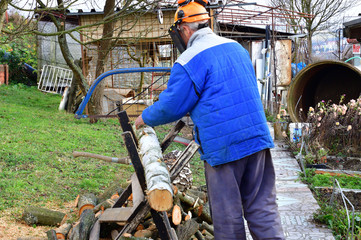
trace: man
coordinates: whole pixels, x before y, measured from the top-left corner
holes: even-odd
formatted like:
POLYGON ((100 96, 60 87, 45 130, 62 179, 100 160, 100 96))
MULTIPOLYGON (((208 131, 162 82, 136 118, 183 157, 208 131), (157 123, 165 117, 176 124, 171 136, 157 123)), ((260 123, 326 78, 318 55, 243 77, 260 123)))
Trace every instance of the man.
POLYGON ((212 217, 214 225, 216 240, 231 239, 246 239, 243 217, 247 220, 249 229, 254 239, 284 239, 276 202, 275 189, 275 174, 269 148, 274 146, 269 131, 258 91, 254 70, 247 51, 235 41, 217 36, 206 24, 210 18, 201 0, 196 2, 190 1, 183 2, 175 14, 175 22, 170 29, 170 33, 175 44, 182 54, 177 60, 172 69, 167 89, 159 95, 159 100, 143 111, 142 115, 137 118, 135 124, 137 128, 145 124, 155 126, 175 121, 179 119, 189 112, 195 126, 195 140, 200 146, 201 159, 204 160, 205 171, 212 217))

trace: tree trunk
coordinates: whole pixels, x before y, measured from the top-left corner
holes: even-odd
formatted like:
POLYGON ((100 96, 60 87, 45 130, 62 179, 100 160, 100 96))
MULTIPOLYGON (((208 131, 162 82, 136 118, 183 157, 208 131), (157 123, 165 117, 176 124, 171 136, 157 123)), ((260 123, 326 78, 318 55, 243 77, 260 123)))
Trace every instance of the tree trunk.
POLYGON ((312 33, 309 32, 307 35, 307 56, 306 61, 307 59, 307 64, 313 63, 312 62, 312 33))
POLYGON ((4 20, 6 13, 6 12, 8 8, 8 3, 11 1, 9 0, 1 0, 0 3, 0 34, 3 27, 4 20))
MULTIPOLYGON (((82 81, 76 77, 78 76, 76 75, 74 75, 71 85, 69 89, 68 99, 66 107, 66 111, 69 113, 75 113, 78 107, 76 103, 76 95, 79 89, 79 83, 82 81)), ((75 60, 75 64, 81 68, 81 60, 75 60)))
POLYGON ((138 135, 140 132, 139 143, 140 154, 145 171, 145 175, 147 186, 148 194, 148 201, 151 207, 152 208, 157 211, 166 211, 170 209, 173 205, 173 192, 169 174, 168 170, 164 162, 162 162, 163 157, 160 145, 155 132, 153 128, 149 127, 146 127, 139 130, 138 135))
MULTIPOLYGON (((64 59, 68 66, 73 72, 73 78, 74 84, 78 85, 81 90, 83 95, 85 95, 89 88, 89 86, 82 72, 82 69, 76 64, 72 55, 69 49, 65 34, 59 34, 58 39, 59 46, 61 50, 64 59)), ((65 30, 65 25, 66 23, 64 19, 61 23, 54 15, 49 15, 52 21, 56 27, 58 32, 61 32, 65 30)), ((35 1, 43 8, 44 8, 48 7, 40 0, 35 1)), ((63 0, 57 0, 58 6, 64 6, 63 0)), ((62 13, 65 15, 66 13, 66 8, 62 9, 62 13)))
MULTIPOLYGON (((102 38, 105 40, 102 40, 98 48, 98 57, 96 67, 96 71, 95 78, 101 75, 104 71, 104 67, 108 59, 109 53, 112 48, 112 40, 109 39, 113 37, 114 23, 115 22, 111 21, 104 24, 103 30, 103 34, 102 38)), ((89 115, 97 115, 102 113, 102 104, 104 89, 104 82, 100 82, 94 92, 89 102, 89 115)), ((115 4, 115 0, 106 0, 104 11, 104 18, 114 13, 115 4)), ((92 124, 97 121, 96 119, 91 119, 92 124)))

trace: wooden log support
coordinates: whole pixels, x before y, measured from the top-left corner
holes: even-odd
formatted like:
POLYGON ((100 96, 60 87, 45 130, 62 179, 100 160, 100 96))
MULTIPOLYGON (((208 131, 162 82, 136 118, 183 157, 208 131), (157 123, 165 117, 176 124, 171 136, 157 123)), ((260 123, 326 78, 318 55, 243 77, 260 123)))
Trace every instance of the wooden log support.
POLYGON ((185 125, 185 123, 181 120, 179 120, 176 124, 167 135, 166 135, 161 144, 161 149, 163 153, 169 146, 173 141, 174 139, 185 125))
POLYGON ((89 237, 90 240, 99 240, 101 227, 99 220, 96 220, 96 221, 93 226, 90 232, 89 237))
POLYGON ((159 236, 163 240, 178 240, 178 239, 176 234, 174 234, 174 230, 170 225, 168 217, 166 212, 158 212, 153 209, 149 210, 151 211, 152 217, 157 227, 159 236))
POLYGON ((131 132, 127 131, 122 134, 127 150, 131 160, 138 179, 143 191, 147 190, 146 189, 146 182, 144 174, 144 168, 140 159, 136 145, 131 132))
POLYGON ((147 126, 136 132, 139 134, 139 150, 142 160, 143 165, 145 170, 145 177, 147 185, 147 189, 148 201, 152 209, 159 211, 168 211, 173 205, 173 192, 169 174, 167 167, 164 162, 162 162, 163 157, 160 145, 155 132, 153 128, 147 126))
POLYGON ((85 209, 93 209, 97 204, 97 199, 95 195, 91 193, 87 193, 79 196, 78 203, 77 205, 79 210, 79 217, 85 209))
MULTIPOLYGON (((115 208, 122 207, 125 203, 129 197, 132 193, 132 184, 129 184, 127 187, 122 193, 119 198, 115 203, 113 206, 113 208, 115 208)), ((135 175, 134 173, 133 175, 135 175)))
POLYGON ((27 206, 22 215, 22 219, 30 226, 36 224, 45 225, 56 226, 61 224, 66 218, 66 214, 63 213, 58 211, 55 211, 43 208, 31 206, 27 206))
POLYGON ((199 146, 196 142, 192 141, 182 153, 174 164, 169 171, 170 172, 171 180, 172 181, 179 175, 182 170, 189 162, 193 156, 197 151, 199 147, 199 146))
POLYGON ((81 157, 95 158, 98 159, 108 162, 118 163, 125 164, 129 165, 130 161, 131 160, 127 157, 122 158, 110 157, 97 154, 85 152, 79 152, 75 151, 74 150, 73 155, 74 158, 81 157))
POLYGON ((131 222, 130 222, 124 226, 122 230, 120 231, 118 235, 115 239, 117 240, 121 239, 121 238, 124 233, 128 233, 133 232, 136 228, 146 216, 149 212, 151 209, 149 205, 145 202, 143 202, 143 203, 139 205, 136 212, 134 212, 134 217, 131 222))
POLYGON ((126 112, 127 111, 122 111, 117 114, 117 115, 122 128, 123 132, 130 132, 132 137, 133 137, 136 147, 138 147, 138 139, 137 139, 132 126, 130 123, 130 120, 126 112))

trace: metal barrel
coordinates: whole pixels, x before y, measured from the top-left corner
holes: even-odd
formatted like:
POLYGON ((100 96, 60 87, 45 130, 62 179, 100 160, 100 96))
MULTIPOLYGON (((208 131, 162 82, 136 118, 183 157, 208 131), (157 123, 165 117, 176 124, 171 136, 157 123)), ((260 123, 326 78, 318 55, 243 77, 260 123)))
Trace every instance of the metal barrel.
POLYGON ((353 99, 357 99, 361 93, 361 71, 357 68, 348 63, 337 61, 328 60, 326 61, 322 61, 311 64, 299 72, 291 83, 287 96, 287 106, 292 122, 303 122, 306 120, 308 111, 310 107, 315 108, 316 105, 323 100, 326 102, 331 101, 334 103, 338 104, 342 95, 345 94, 344 104, 353 99))

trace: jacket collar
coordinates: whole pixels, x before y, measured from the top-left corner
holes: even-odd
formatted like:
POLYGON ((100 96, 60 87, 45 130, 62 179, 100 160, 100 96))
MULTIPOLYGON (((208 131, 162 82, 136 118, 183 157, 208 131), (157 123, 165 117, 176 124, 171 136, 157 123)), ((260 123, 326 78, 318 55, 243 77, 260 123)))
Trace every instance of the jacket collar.
POLYGON ((202 28, 193 33, 193 34, 190 38, 187 44, 187 49, 193 45, 193 43, 205 36, 205 35, 214 34, 214 32, 208 27, 204 27, 206 28, 202 28))

